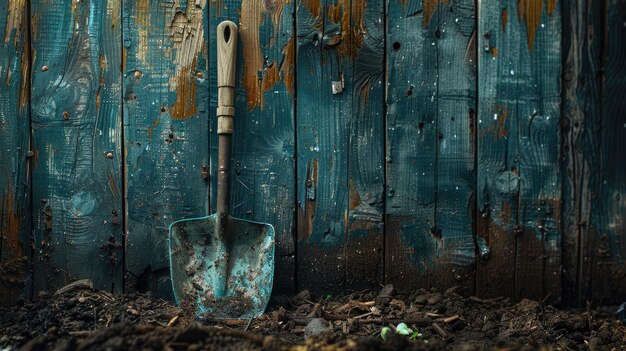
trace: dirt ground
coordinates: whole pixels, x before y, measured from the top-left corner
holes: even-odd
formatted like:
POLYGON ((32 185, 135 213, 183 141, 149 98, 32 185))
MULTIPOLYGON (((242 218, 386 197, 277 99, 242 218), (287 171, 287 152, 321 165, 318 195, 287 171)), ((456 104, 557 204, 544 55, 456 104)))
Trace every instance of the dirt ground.
POLYGON ((615 309, 571 311, 560 310, 536 301, 525 300, 514 304, 505 299, 484 300, 474 297, 462 297, 452 289, 442 292, 420 290, 410 295, 396 294, 392 286, 386 286, 377 291, 368 291, 342 296, 314 296, 305 290, 294 296, 279 296, 274 298, 266 314, 253 321, 232 320, 196 322, 192 315, 162 300, 135 293, 116 296, 92 289, 89 281, 77 281, 52 294, 40 294, 35 301, 20 301, 16 307, 0 308, 0 350, 290 350, 463 350, 626 350, 626 326, 613 315, 615 309))

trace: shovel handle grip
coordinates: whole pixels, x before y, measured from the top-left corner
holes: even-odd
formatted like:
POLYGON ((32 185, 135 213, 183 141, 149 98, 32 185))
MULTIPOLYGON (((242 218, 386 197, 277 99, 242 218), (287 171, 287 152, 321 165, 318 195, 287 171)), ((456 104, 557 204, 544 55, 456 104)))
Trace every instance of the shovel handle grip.
POLYGON ((233 134, 233 118, 235 113, 234 106, 234 99, 236 79, 235 80, 236 66, 237 36, 238 27, 231 21, 222 21, 217 28, 217 70, 218 92, 218 105, 217 109, 218 127, 218 134, 233 134))

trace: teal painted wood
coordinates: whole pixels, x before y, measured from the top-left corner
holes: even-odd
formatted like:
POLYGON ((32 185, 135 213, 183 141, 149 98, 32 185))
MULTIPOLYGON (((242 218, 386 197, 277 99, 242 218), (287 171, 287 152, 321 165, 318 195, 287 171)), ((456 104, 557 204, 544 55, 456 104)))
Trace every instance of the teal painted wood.
POLYGON ((0 0, 0 8, 3 15, 0 18, 0 83, 0 144, 2 148, 0 159, 0 195, 2 199, 0 217, 0 269, 2 273, 0 280, 0 305, 9 305, 17 301, 22 294, 30 295, 30 281, 27 277, 31 254, 30 222, 30 189, 29 178, 30 164, 28 155, 30 140, 29 100, 30 96, 28 56, 29 58, 28 13, 26 4, 18 1, 0 0))
POLYGON ((437 19, 432 19, 437 7, 425 9, 421 1, 409 1, 405 4, 398 1, 389 1, 387 16, 387 79, 388 83, 387 102, 387 151, 386 242, 385 281, 405 290, 417 287, 429 287, 436 269, 436 240, 430 232, 435 226, 435 186, 437 154, 437 48, 435 33, 437 29, 437 19))
POLYGON ((349 41, 350 31, 350 9, 348 4, 331 1, 323 3, 316 1, 300 1, 297 6, 297 150, 297 209, 298 213, 297 244, 297 261, 298 289, 308 289, 318 292, 345 288, 346 270, 345 242, 347 230, 347 214, 349 202, 348 159, 348 132, 349 120, 346 116, 351 110, 353 82, 352 77, 353 64, 348 48, 353 44, 349 41), (336 85, 337 94, 333 94, 332 82, 336 85))
MULTIPOLYGON (((520 81, 516 108, 518 113, 520 153, 520 220, 523 231, 518 242, 516 283, 517 297, 544 298, 550 297, 554 300, 559 300, 561 295, 561 174, 559 166, 560 127, 561 79, 561 10, 553 1, 546 1, 537 9, 538 5, 526 4, 525 15, 526 36, 530 41, 533 35, 532 26, 537 27, 533 44, 523 45, 522 49, 530 46, 530 50, 520 50, 519 66, 513 75, 520 81), (532 19, 535 10, 542 11, 532 19)), ((516 18, 517 14, 513 10, 511 19, 516 18)))
POLYGON ((473 269, 475 247, 472 226, 471 204, 474 160, 472 144, 475 85, 474 81, 475 59, 472 54, 473 8, 472 1, 442 2, 425 2, 411 1, 404 3, 394 1, 388 4, 388 52, 387 177, 387 226, 386 280, 407 290, 419 287, 447 288, 459 284, 472 293, 474 284, 473 269))
POLYGON ((477 264, 477 275, 476 279, 477 295, 487 297, 514 296, 516 240, 519 224, 518 208, 519 188, 519 154, 517 113, 516 109, 517 81, 511 78, 510 72, 517 69, 516 63, 524 41, 515 17, 511 15, 513 3, 509 1, 502 4, 491 2, 481 3, 478 12, 478 76, 477 181, 477 240, 484 243, 489 249, 489 255, 477 264), (511 27, 517 25, 517 30, 511 27))
POLYGON ((384 84, 385 26, 384 16, 385 2, 380 0, 352 1, 351 12, 352 40, 356 56, 353 60, 353 69, 345 79, 351 79, 352 89, 343 93, 351 93, 352 108, 344 114, 344 118, 348 118, 348 153, 347 157, 349 198, 348 207, 348 227, 345 246, 346 260, 346 286, 354 290, 360 290, 379 287, 383 283, 384 253, 384 226, 383 222, 384 210, 384 145, 385 131, 384 118, 385 88, 384 84))
POLYGON ((437 197, 435 218, 436 234, 441 236, 438 248, 442 266, 437 268, 441 271, 439 286, 443 289, 457 285, 462 288, 459 292, 474 294, 476 248, 473 228, 475 176, 474 172, 476 120, 476 43, 475 8, 473 0, 457 0, 455 1, 440 1, 437 18, 438 26, 437 55, 438 59, 437 104, 438 108, 437 131, 438 142, 437 175, 437 197))
POLYGON ((208 214, 208 134, 208 53, 207 2, 153 1, 124 1, 123 7, 124 89, 124 137, 127 199, 126 203, 127 217, 126 266, 129 284, 140 291, 151 291, 161 297, 172 299, 167 243, 168 227, 175 220, 198 217, 208 214))
POLYGON ((584 306, 586 301, 591 299, 591 258, 595 250, 592 240, 598 233, 592 231, 591 214, 595 211, 598 200, 594 200, 601 187, 601 141, 602 120, 601 105, 601 60, 603 37, 603 22, 601 17, 604 7, 602 2, 584 2, 565 0, 562 5, 563 67, 562 81, 563 86, 562 101, 561 144, 563 179, 563 228, 562 233, 563 283, 562 293, 564 302, 569 305, 584 306))
MULTIPOLYGON (((231 205, 232 215, 239 218, 272 224, 275 228, 276 242, 274 292, 290 293, 294 291, 295 265, 294 229, 295 225, 294 200, 295 183, 294 154, 295 143, 294 126, 294 61, 295 53, 293 29, 294 2, 280 0, 270 4, 260 0, 228 0, 211 3, 209 21, 211 38, 216 38, 216 26, 223 20, 232 20, 239 25, 239 50, 237 56, 237 82, 235 102, 235 128, 233 137, 231 205)), ((213 205, 215 200, 217 171, 217 140, 215 111, 217 107, 217 85, 216 70, 212 69, 210 77, 211 105, 210 109, 211 131, 211 192, 213 205)), ((210 40, 210 66, 216 67, 216 40, 210 40)))
POLYGON ((558 167, 559 143, 558 133, 560 93, 560 11, 552 1, 507 2, 506 8, 499 4, 484 2, 479 10, 479 31, 482 35, 479 53, 479 160, 478 164, 479 208, 486 219, 480 226, 483 230, 478 233, 491 247, 492 258, 478 267, 477 286, 481 286, 479 294, 521 297, 544 298, 548 292, 560 296, 560 176, 558 167), (514 271, 514 291, 510 289, 512 272, 514 271), (512 268, 510 257, 513 253, 515 257, 512 268))
POLYGON ((121 214, 122 209, 121 172, 121 81, 120 72, 121 44, 120 2, 112 0, 99 2, 87 1, 54 0, 31 2, 33 62, 32 79, 32 128, 34 155, 32 175, 34 230, 34 290, 53 291, 74 279, 89 277, 100 290, 115 291, 122 289, 121 253, 122 241, 121 214))
POLYGON ((605 6, 603 29, 602 65, 603 69, 601 92, 602 114, 600 139, 601 147, 599 175, 601 179, 598 196, 593 198, 592 206, 593 210, 591 221, 593 236, 591 258, 592 263, 591 276, 591 298, 599 303, 621 303, 626 293, 626 164, 620 150, 626 150, 626 121, 624 114, 626 103, 624 96, 626 89, 626 45, 626 1, 609 1, 605 6))

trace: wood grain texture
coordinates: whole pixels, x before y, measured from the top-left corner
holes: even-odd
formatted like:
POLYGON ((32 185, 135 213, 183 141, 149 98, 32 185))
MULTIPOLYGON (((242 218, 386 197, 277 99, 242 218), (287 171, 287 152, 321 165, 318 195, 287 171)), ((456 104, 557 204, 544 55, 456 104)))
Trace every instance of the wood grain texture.
POLYGON ((560 296, 560 175, 557 167, 559 148, 558 130, 560 93, 560 11, 555 10, 549 16, 541 1, 509 2, 504 4, 482 3, 479 10, 480 49, 479 54, 479 137, 478 174, 479 214, 478 236, 491 248, 491 257, 477 266, 478 295, 544 298, 549 290, 556 297, 560 296), (508 12, 508 23, 502 26, 501 15, 508 12))
POLYGON ((462 288, 459 293, 474 294, 476 245, 473 227, 474 222, 475 154, 476 112, 476 49, 475 6, 473 0, 456 0, 454 1, 440 1, 438 20, 437 63, 438 67, 437 116, 437 197, 435 218, 436 234, 441 236, 441 262, 439 288, 443 289, 458 285, 462 288))
POLYGON ((388 30, 387 161, 387 191, 386 280, 406 290, 422 287, 435 287, 441 289, 460 284, 466 292, 474 293, 473 269, 475 252, 471 204, 473 189, 474 152, 473 145, 475 106, 475 72, 476 60, 474 56, 474 6, 472 1, 441 1, 437 3, 410 1, 406 3, 390 2, 388 13, 388 30))
POLYGON ((437 267, 437 248, 441 242, 433 234, 435 227, 437 145, 437 46, 435 34, 438 22, 438 11, 432 20, 427 16, 420 16, 423 4, 419 1, 400 2, 389 1, 387 16, 387 79, 388 83, 387 102, 387 150, 386 239, 385 281, 405 291, 418 287, 430 287, 437 267))
POLYGON ((623 95, 626 90, 626 44, 626 1, 620 0, 607 1, 604 11, 602 58, 603 73, 601 90, 601 123, 600 140, 601 150, 599 175, 601 179, 599 191, 592 201, 591 235, 592 240, 590 245, 593 249, 591 253, 591 299, 599 304, 614 303, 621 303, 626 293, 626 163, 619 150, 626 150, 626 119, 624 115, 626 108, 626 100, 623 95))
POLYGON ((346 284, 350 289, 359 290, 378 287, 383 281, 384 249, 384 140, 385 136, 384 115, 384 96, 385 91, 384 82, 385 29, 383 20, 385 1, 377 0, 351 1, 352 23, 353 32, 352 39, 356 56, 353 60, 353 69, 346 78, 351 80, 351 90, 342 92, 351 94, 351 108, 343 117, 348 119, 348 153, 347 164, 349 197, 348 206, 348 226, 345 246, 346 258, 346 284))
POLYGON ((120 291, 122 287, 121 255, 122 241, 121 213, 122 209, 121 174, 121 78, 120 73, 121 41, 120 1, 97 1, 54 0, 50 1, 31 1, 33 62, 32 79, 32 129, 34 153, 32 170, 34 231, 34 290, 53 291, 76 278, 90 278, 97 288, 109 291, 120 291))
MULTIPOLYGON (((231 214, 235 217, 273 224, 276 233, 275 276, 274 293, 290 293, 294 291, 295 263, 294 229, 295 225, 294 200, 295 185, 294 152, 295 145, 294 122, 294 60, 295 54, 293 24, 294 2, 283 0, 268 2, 260 0, 227 0, 211 3, 209 19, 211 38, 215 38, 217 25, 223 20, 233 20, 239 27, 239 47, 236 76, 234 133, 233 138, 231 188, 231 214)), ((211 162, 211 202, 215 208, 217 161, 217 142, 215 112, 217 105, 217 79, 212 69, 210 78, 211 162)), ((210 40, 210 66, 216 65, 215 40, 210 40)))
POLYGON ((141 291, 151 291, 160 297, 173 299, 170 279, 167 238, 169 224, 175 220, 202 216, 208 214, 208 166, 209 162, 208 141, 208 49, 206 44, 209 32, 207 27, 208 6, 206 0, 192 2, 163 0, 155 1, 140 0, 123 2, 124 32, 123 36, 124 136, 127 199, 126 204, 127 214, 126 268, 128 272, 127 281, 131 286, 141 291))
POLYGON ((17 301, 20 296, 28 296, 30 292, 30 279, 27 279, 31 257, 30 216, 30 161, 28 152, 30 147, 30 102, 29 41, 28 28, 28 13, 26 1, 2 0, 0 4, 1 13, 0 18, 0 144, 2 148, 0 159, 0 194, 1 198, 0 227, 0 305, 10 305, 17 301))
POLYGON ((562 57, 563 71, 562 78, 563 90, 562 94, 561 149, 563 177, 563 219, 562 243, 563 253, 563 299, 566 304, 582 307, 591 296, 591 256, 594 249, 591 244, 592 238, 591 216, 601 185, 601 141, 602 120, 601 105, 601 88, 602 84, 601 67, 601 59, 603 40, 602 20, 603 4, 597 1, 566 1, 562 5, 562 17, 563 53, 562 57))
POLYGON ((298 290, 307 288, 315 292, 335 291, 346 288, 346 254, 345 249, 348 224, 349 194, 348 162, 349 152, 349 119, 347 115, 352 112, 353 68, 352 56, 345 55, 352 42, 344 41, 343 34, 350 30, 351 8, 338 1, 330 0, 326 2, 312 1, 300 2, 297 8, 297 148, 297 210, 298 214, 297 247, 298 290), (337 94, 333 94, 333 81, 336 86, 337 94))

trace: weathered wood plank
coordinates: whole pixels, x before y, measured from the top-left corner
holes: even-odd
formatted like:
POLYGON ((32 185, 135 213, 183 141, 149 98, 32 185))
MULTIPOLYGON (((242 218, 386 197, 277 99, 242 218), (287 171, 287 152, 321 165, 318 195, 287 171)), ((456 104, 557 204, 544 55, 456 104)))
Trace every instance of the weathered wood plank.
POLYGON ((31 2, 33 62, 32 79, 32 127, 34 151, 33 171, 34 259, 34 290, 54 290, 74 279, 91 278, 98 289, 121 290, 122 275, 121 264, 122 231, 120 217, 122 209, 121 174, 121 81, 120 72, 121 44, 120 2, 114 0, 98 2, 61 0, 31 2))
POLYGON ((30 164, 28 156, 30 145, 30 127, 29 108, 30 90, 29 79, 30 75, 29 54, 28 12, 26 1, 0 0, 0 85, 0 144, 2 148, 0 159, 0 193, 2 198, 0 217, 0 305, 11 305, 22 295, 29 296, 30 287, 26 278, 31 259, 30 214, 30 186, 29 181, 30 164))
POLYGON ((591 243, 591 223, 592 205, 599 192, 601 184, 600 164, 602 115, 600 108, 601 79, 602 19, 603 3, 596 1, 580 1, 564 0, 562 7, 563 63, 562 81, 563 85, 562 101, 561 150, 563 161, 563 228, 562 232, 563 278, 563 299, 566 304, 581 306, 591 297, 591 258, 593 247, 591 243))
POLYGON ((474 294, 476 248, 473 227, 475 177, 474 170, 475 153, 476 70, 477 65, 476 58, 475 8, 473 0, 459 0, 451 1, 439 0, 437 39, 438 74, 437 109, 437 195, 435 219, 436 233, 440 238, 441 265, 438 269, 440 273, 438 285, 443 289, 459 284, 461 293, 474 294))
POLYGON ((128 282, 140 291, 151 291, 161 297, 172 298, 169 268, 167 237, 169 224, 178 219, 202 216, 208 214, 208 168, 209 162, 208 89, 207 14, 208 8, 206 0, 192 2, 163 0, 155 1, 140 0, 123 2, 124 47, 124 137, 127 199, 126 203, 127 215, 126 266, 129 273, 128 282))
POLYGON ((614 303, 621 303, 626 293, 626 162, 621 151, 626 150, 626 119, 624 115, 626 108, 626 100, 623 95, 626 90, 626 28, 626 0, 613 0, 605 3, 603 30, 602 63, 603 71, 601 91, 601 111, 602 115, 600 139, 601 147, 599 175, 601 179, 599 191, 593 199, 592 208, 591 231, 593 239, 590 245, 593 249, 591 256, 592 267, 591 272, 591 298, 599 304, 614 303))
POLYGON ((348 187, 349 191, 348 212, 348 227, 346 244, 346 286, 354 290, 359 290, 379 287, 383 280, 384 248, 384 226, 383 222, 384 206, 384 141, 385 135, 384 116, 385 90, 384 83, 385 29, 384 14, 385 2, 381 0, 351 1, 351 33, 356 57, 353 60, 353 71, 348 73, 352 89, 344 93, 351 93, 352 108, 344 113, 344 118, 348 118, 348 187))
MULTIPOLYGON (((294 136, 294 61, 295 54, 293 13, 294 2, 281 0, 270 4, 261 0, 228 0, 211 3, 209 21, 211 38, 215 38, 215 29, 220 21, 228 19, 239 24, 240 49, 238 53, 235 130, 233 138, 233 179, 231 200, 232 216, 272 224, 276 230, 275 275, 274 293, 289 293, 294 291, 295 267, 295 251, 293 235, 295 224, 294 205, 295 201, 294 136)), ((211 173, 215 180, 217 172, 217 146, 215 109, 217 105, 217 80, 213 71, 210 78, 211 101, 211 173)), ((216 64, 215 40, 210 40, 211 66, 216 64)), ((217 190, 213 181, 212 195, 217 190)))
POLYGON ((560 300, 561 270, 561 175, 559 167, 560 126, 561 58, 561 14, 560 7, 556 7, 554 0, 544 1, 526 1, 511 12, 512 18, 519 18, 518 24, 525 23, 525 37, 521 44, 518 66, 513 75, 518 81, 517 109, 520 164, 520 224, 523 230, 519 237, 517 252, 516 297, 545 298, 549 295, 555 300, 560 300))
POLYGON ((516 17, 511 14, 515 5, 512 0, 501 4, 494 2, 481 2, 478 9, 478 79, 477 178, 477 239, 479 247, 483 244, 489 251, 477 265, 476 279, 477 295, 485 297, 514 296, 516 244, 516 236, 519 231, 518 201, 519 195, 519 156, 517 112, 516 108, 517 82, 511 75, 517 68, 517 60, 524 43, 516 17))
POLYGON ((438 264, 436 260, 437 240, 433 235, 435 224, 437 141, 437 50, 435 33, 437 29, 437 5, 414 0, 406 2, 392 1, 388 2, 387 23, 387 79, 388 83, 387 102, 387 151, 386 238, 385 281, 405 290, 430 286, 433 273, 438 264))
POLYGON ((348 171, 348 132, 349 120, 346 116, 351 110, 353 83, 352 76, 353 66, 353 50, 350 2, 330 0, 322 3, 315 0, 299 1, 297 15, 297 148, 297 210, 298 214, 297 231, 297 263, 298 289, 308 288, 318 292, 345 289, 346 272, 345 242, 348 223, 349 188, 348 171))
POLYGON ((483 290, 478 294, 496 295, 500 294, 517 297, 544 298, 549 290, 554 296, 560 296, 560 176, 558 166, 558 131, 560 92, 560 11, 552 1, 508 1, 505 6, 494 3, 482 3, 479 12, 479 33, 482 33, 479 63, 479 188, 483 198, 479 198, 479 207, 487 220, 482 222, 480 234, 491 247, 492 258, 478 267, 478 284, 483 290), (510 263, 514 251, 515 256, 513 268, 510 263), (487 192, 490 206, 485 206, 487 192))

